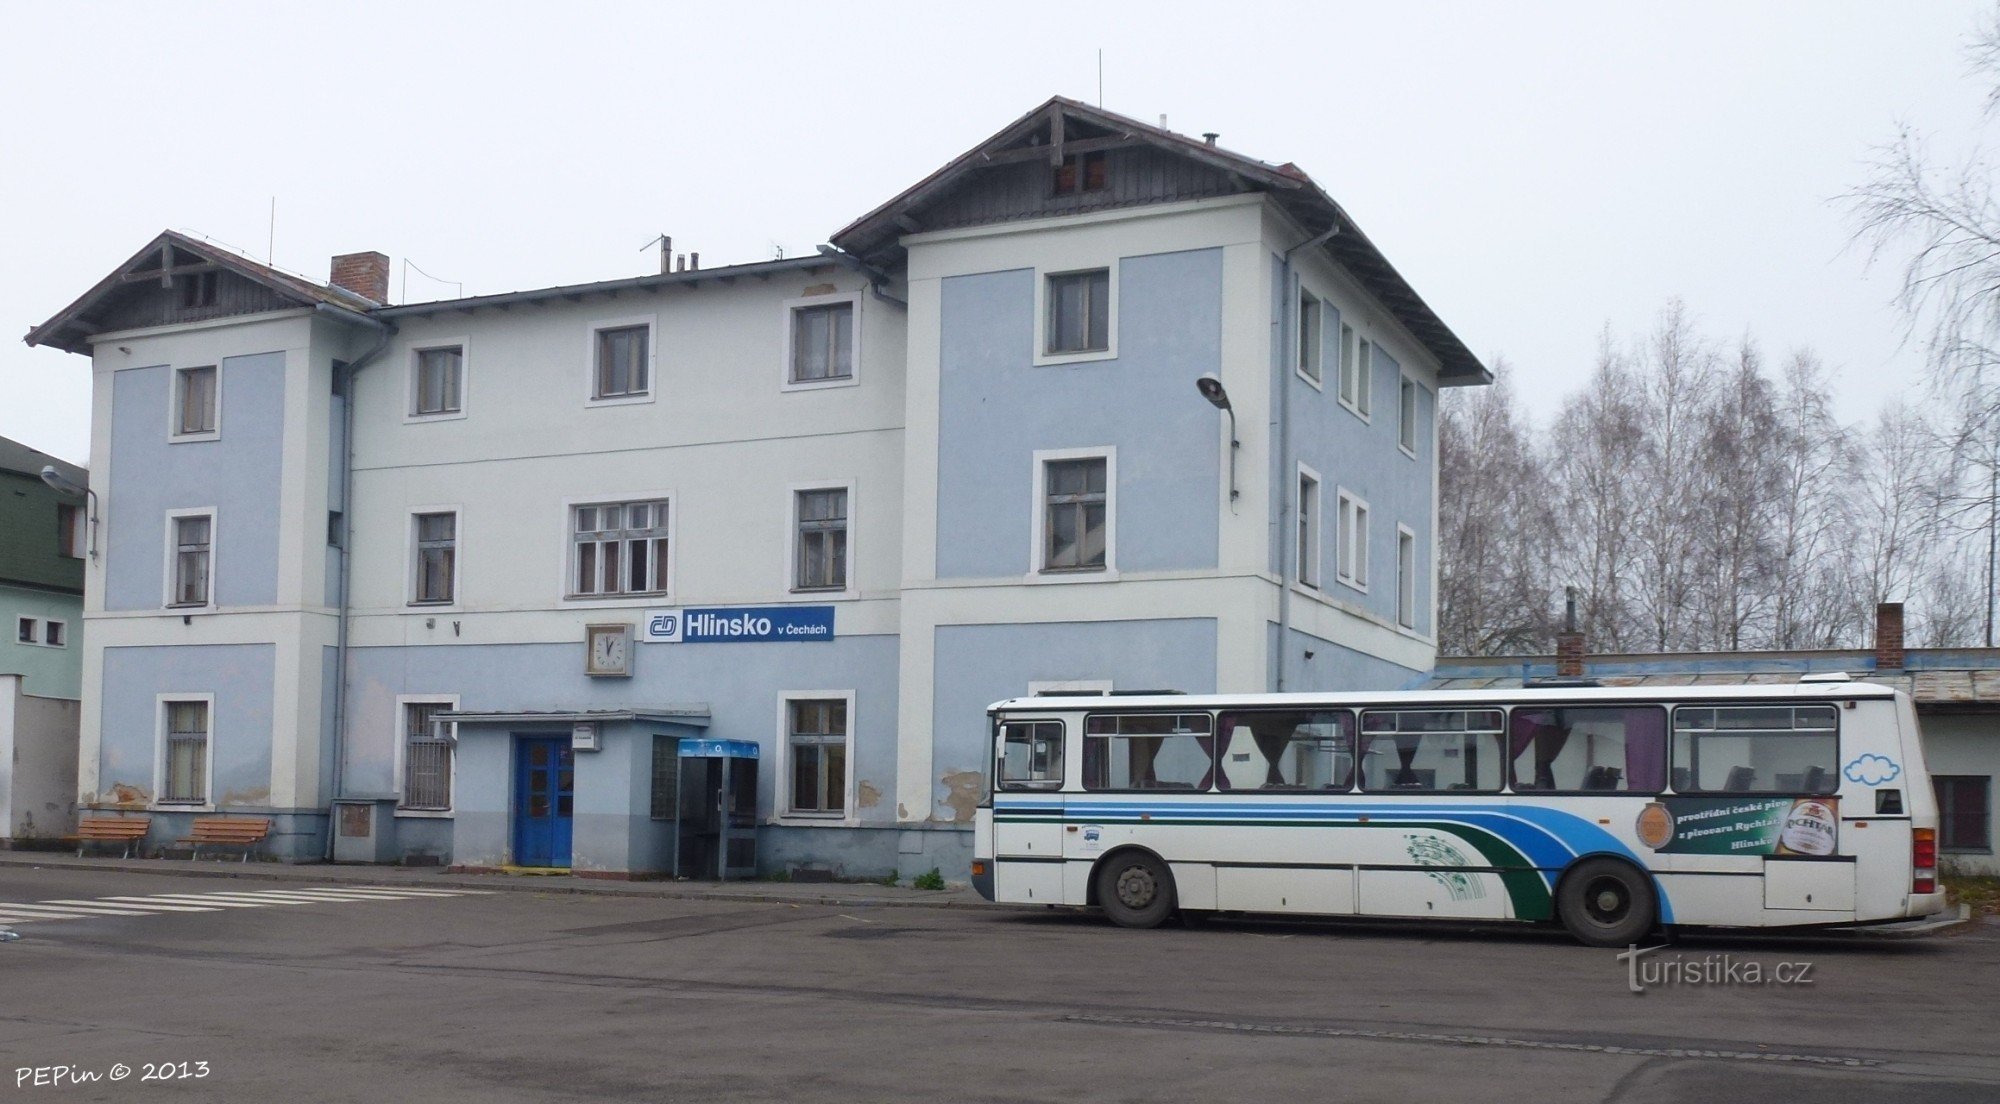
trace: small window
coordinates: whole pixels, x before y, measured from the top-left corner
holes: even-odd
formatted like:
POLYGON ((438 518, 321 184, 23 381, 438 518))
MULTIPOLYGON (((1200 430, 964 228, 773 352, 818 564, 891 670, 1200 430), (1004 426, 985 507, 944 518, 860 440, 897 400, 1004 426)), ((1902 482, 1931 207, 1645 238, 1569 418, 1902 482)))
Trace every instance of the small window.
POLYGON ((38 643, 40 634, 38 618, 22 617, 17 619, 17 639, 19 643, 33 644, 38 643))
POLYGON ((1381 710, 1362 713, 1361 760, 1362 789, 1371 792, 1453 791, 1492 792, 1500 790, 1503 776, 1502 712, 1491 709, 1465 710, 1381 710))
POLYGON ((198 309, 216 306, 218 297, 219 272, 210 270, 185 275, 178 279, 180 307, 184 309, 198 309))
POLYGON ((1400 448, 1414 456, 1417 446, 1418 394, 1419 385, 1407 376, 1400 376, 1399 414, 1398 425, 1400 448))
POLYGON ((1292 790, 1347 791, 1352 785, 1354 774, 1354 717, 1349 711, 1263 712, 1223 713, 1218 726, 1222 735, 1220 787, 1224 790, 1292 790))
POLYGON ((1990 853, 1992 849, 1990 804, 1991 776, 1934 776, 1933 780, 1939 811, 1939 847, 1941 851, 1961 853, 1990 853))
POLYGON ((1303 470, 1299 475, 1297 498, 1297 517, 1296 578, 1305 586, 1318 588, 1320 565, 1320 485, 1318 479, 1303 470))
POLYGON ((1106 153, 1101 150, 1086 153, 1066 155, 1052 171, 1052 193, 1057 196, 1081 194, 1102 191, 1108 187, 1108 162, 1106 153))
POLYGON ((218 375, 215 365, 178 369, 175 378, 175 436, 187 436, 214 434, 218 428, 218 375))
POLYGON ((670 577, 670 500, 657 500, 577 506, 572 509, 572 598, 667 593, 670 577))
POLYGON ((1641 706, 1618 708, 1517 708, 1511 715, 1509 727, 1513 787, 1516 791, 1657 793, 1665 786, 1666 716, 1659 707, 1641 706))
POLYGON ((43 643, 52 647, 62 647, 67 644, 66 622, 55 620, 44 621, 43 632, 43 643))
POLYGON ((456 550, 457 514, 450 512, 414 514, 415 540, 415 558, 411 604, 449 604, 455 599, 456 550))
POLYGON ((1399 526, 1397 537, 1397 610, 1398 624, 1406 628, 1414 629, 1416 624, 1416 542, 1414 534, 1406 528, 1399 526))
POLYGON ((1337 576, 1339 581, 1359 589, 1365 589, 1368 581, 1369 511, 1366 503, 1343 491, 1339 495, 1336 539, 1337 547, 1337 576))
POLYGON ((1674 790, 1695 793, 1832 794, 1839 786, 1837 715, 1832 705, 1770 706, 1683 707, 1675 710, 1672 777, 1674 790))
POLYGON ((1056 355, 1108 351, 1110 327, 1110 278, 1108 268, 1059 274, 1047 276, 1046 353, 1056 355))
POLYGON ((453 346, 417 350, 412 412, 414 416, 432 416, 461 413, 464 364, 463 346, 453 346))
POLYGON ((849 301, 821 305, 792 308, 790 383, 798 384, 850 380, 854 374, 854 304, 849 301))
POLYGON ((441 811, 451 808, 453 723, 435 721, 436 714, 454 708, 449 702, 408 702, 403 705, 403 729, 405 764, 401 807, 408 810, 441 811))
POLYGON ((998 777, 1000 790, 1059 790, 1063 783, 1063 754, 1064 726, 1056 721, 1010 722, 1001 726, 998 777))
POLYGON ((1353 326, 1344 324, 1340 328, 1340 355, 1339 398, 1342 403, 1351 406, 1357 406, 1359 389, 1360 341, 1353 326))
POLYGON ((843 488, 798 491, 795 495, 796 527, 795 541, 796 549, 793 590, 842 590, 847 586, 848 530, 848 492, 843 488))
POLYGON ((638 325, 604 329, 596 331, 593 399, 605 399, 637 397, 649 394, 649 326, 638 325))
POLYGON ((169 598, 169 606, 205 606, 209 604, 213 520, 212 515, 176 516, 172 521, 171 530, 174 542, 172 587, 169 598))
POLYGON ((57 508, 57 546, 59 555, 68 558, 82 558, 82 535, 83 511, 76 505, 58 503, 57 508))
POLYGON ((1321 346, 1322 304, 1317 297, 1302 289, 1298 305, 1298 334, 1297 367, 1300 374, 1315 384, 1321 382, 1321 346))
POLYGON ((207 800, 207 757, 209 733, 209 702, 202 700, 171 700, 164 703, 165 748, 164 753, 163 788, 159 798, 161 804, 205 804, 207 800))
POLYGON ((1101 571, 1107 566, 1108 464, 1103 456, 1076 459, 1047 461, 1044 470, 1044 571, 1101 571))
POLYGON ((1083 779, 1085 790, 1150 790, 1207 791, 1214 772, 1212 718, 1206 713, 1139 715, 1093 715, 1087 718, 1083 750, 1083 779))
POLYGON ((845 795, 848 761, 848 702, 837 699, 795 699, 787 702, 788 731, 787 739, 790 762, 790 812, 811 815, 839 815, 845 813, 845 795))

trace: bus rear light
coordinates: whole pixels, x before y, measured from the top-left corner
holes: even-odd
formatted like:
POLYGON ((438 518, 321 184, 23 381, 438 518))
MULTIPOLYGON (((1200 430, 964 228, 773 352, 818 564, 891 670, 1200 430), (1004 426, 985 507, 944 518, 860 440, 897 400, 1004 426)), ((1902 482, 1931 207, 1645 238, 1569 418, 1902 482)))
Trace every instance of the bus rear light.
POLYGON ((1919 828, 1914 830, 1912 848, 1913 870, 1912 892, 1918 894, 1928 894, 1937 892, 1937 871, 1938 849, 1935 829, 1919 828))

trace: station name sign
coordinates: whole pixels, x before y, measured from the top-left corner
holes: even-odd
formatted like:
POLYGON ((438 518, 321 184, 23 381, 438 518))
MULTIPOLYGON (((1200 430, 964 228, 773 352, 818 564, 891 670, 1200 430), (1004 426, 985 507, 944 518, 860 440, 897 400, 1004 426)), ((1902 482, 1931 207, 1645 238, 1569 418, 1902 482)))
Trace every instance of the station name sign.
POLYGON ((648 610, 643 628, 643 641, 658 643, 773 642, 825 641, 834 639, 834 607, 830 605, 803 605, 799 606, 695 608, 648 610))

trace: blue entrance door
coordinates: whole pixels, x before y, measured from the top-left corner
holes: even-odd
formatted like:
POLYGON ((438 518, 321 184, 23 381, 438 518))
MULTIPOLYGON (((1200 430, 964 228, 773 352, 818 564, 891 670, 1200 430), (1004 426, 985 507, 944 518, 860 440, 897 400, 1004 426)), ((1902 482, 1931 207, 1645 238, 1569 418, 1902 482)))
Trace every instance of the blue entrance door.
POLYGON ((523 737, 517 741, 514 805, 514 861, 520 866, 567 867, 571 864, 574 771, 572 747, 569 738, 523 737))

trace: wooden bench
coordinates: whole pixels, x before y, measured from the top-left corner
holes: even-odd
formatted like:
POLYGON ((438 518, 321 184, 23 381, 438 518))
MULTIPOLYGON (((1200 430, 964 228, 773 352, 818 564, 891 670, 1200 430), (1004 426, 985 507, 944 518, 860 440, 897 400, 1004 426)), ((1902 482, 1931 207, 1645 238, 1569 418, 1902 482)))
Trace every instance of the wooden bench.
POLYGON ((202 846, 231 846, 243 848, 243 861, 247 861, 250 851, 267 837, 271 823, 270 818, 217 816, 195 818, 189 836, 176 842, 192 846, 191 861, 197 859, 202 846))
POLYGON ((125 847, 124 857, 130 857, 134 848, 148 834, 151 818, 147 816, 127 817, 80 817, 78 832, 74 837, 79 843, 78 856, 82 857, 90 843, 122 843, 125 847))

